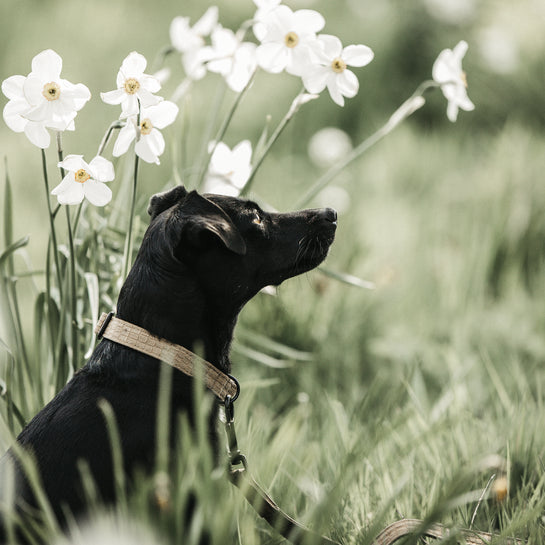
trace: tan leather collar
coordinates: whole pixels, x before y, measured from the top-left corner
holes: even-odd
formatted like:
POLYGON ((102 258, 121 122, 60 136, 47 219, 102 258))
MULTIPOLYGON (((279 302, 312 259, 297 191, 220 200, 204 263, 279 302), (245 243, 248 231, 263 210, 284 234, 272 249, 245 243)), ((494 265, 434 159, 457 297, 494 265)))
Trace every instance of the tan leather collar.
POLYGON ((179 370, 189 376, 195 376, 197 367, 201 369, 205 384, 218 398, 223 404, 229 396, 232 403, 239 394, 239 383, 232 377, 222 372, 210 363, 190 351, 184 347, 153 335, 146 330, 140 327, 115 317, 112 313, 103 313, 100 318, 94 330, 99 339, 103 337, 122 345, 133 349, 164 362, 179 370))

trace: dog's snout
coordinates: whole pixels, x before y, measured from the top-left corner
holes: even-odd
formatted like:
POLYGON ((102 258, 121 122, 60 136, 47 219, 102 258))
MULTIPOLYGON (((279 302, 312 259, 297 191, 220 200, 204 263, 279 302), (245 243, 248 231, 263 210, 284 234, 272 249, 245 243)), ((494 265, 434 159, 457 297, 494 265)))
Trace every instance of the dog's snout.
POLYGON ((319 216, 320 220, 324 220, 331 223, 336 224, 337 220, 337 211, 331 208, 326 208, 321 210, 320 211, 319 216))

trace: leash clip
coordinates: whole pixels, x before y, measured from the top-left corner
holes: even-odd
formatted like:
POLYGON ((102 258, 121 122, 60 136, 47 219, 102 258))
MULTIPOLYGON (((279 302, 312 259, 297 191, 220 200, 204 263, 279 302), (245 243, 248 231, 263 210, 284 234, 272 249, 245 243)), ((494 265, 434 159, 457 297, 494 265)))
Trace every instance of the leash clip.
POLYGON ((240 388, 237 381, 238 390, 234 398, 229 395, 226 396, 223 406, 223 410, 224 422, 227 440, 228 467, 231 478, 244 471, 247 470, 247 462, 246 458, 241 452, 238 446, 238 442, 234 425, 234 401, 238 396, 240 388), (240 465, 243 467, 238 468, 240 465))

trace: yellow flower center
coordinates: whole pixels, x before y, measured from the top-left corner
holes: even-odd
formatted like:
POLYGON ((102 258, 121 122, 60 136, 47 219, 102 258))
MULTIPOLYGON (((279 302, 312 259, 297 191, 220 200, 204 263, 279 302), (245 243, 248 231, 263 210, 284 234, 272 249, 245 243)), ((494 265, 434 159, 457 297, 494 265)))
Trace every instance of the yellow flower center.
POLYGON ((291 31, 286 34, 284 39, 285 45, 289 48, 293 48, 298 45, 299 41, 299 37, 298 36, 295 32, 291 31))
POLYGON ((150 134, 153 128, 153 124, 151 122, 147 117, 146 119, 142 120, 140 124, 140 128, 141 134, 146 135, 150 134))
POLYGON ((74 177, 76 182, 80 183, 84 183, 86 181, 91 177, 89 173, 84 169, 79 169, 79 170, 75 172, 74 177))
POLYGON ((460 74, 460 78, 462 82, 467 89, 468 86, 467 77, 465 72, 463 70, 460 74))
POLYGON ((347 68, 347 64, 339 57, 337 58, 336 58, 332 61, 331 66, 332 70, 337 73, 341 73, 347 68))
POLYGON ((134 78, 129 78, 125 80, 124 87, 126 93, 132 95, 136 93, 139 89, 140 87, 140 83, 134 78))
POLYGON ((48 101, 52 101, 56 100, 60 98, 61 90, 58 84, 54 82, 50 82, 45 84, 43 88, 42 94, 48 101))

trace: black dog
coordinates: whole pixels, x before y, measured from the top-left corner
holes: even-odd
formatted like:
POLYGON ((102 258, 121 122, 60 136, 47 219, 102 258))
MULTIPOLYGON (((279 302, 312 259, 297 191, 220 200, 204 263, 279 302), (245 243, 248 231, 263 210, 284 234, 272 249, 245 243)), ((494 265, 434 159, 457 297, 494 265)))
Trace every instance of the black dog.
MULTIPOLYGON (((117 306, 117 316, 160 337, 193 350, 197 343, 204 348, 204 358, 225 373, 230 373, 229 349, 237 316, 243 305, 261 289, 314 268, 325 259, 335 234, 337 215, 333 209, 309 210, 284 214, 263 212, 255 203, 236 198, 214 195, 203 196, 180 186, 172 190, 152 197, 148 211, 152 218, 134 265, 121 290, 117 306)), ((137 468, 151 471, 154 466, 159 370, 163 362, 105 339, 96 348, 89 361, 66 386, 29 424, 18 437, 18 444, 34 454, 47 496, 61 524, 65 523, 66 510, 77 516, 85 509, 77 460, 86 460, 103 501, 111 502, 116 500, 110 444, 103 414, 96 404, 103 398, 108 401, 114 412, 122 444, 126 474, 130 477, 137 468)), ((182 373, 174 371, 172 383, 171 414, 186 411, 191 419, 193 408, 191 379, 182 373)), ((36 507, 35 499, 13 454, 9 450, 2 460, 4 464, 13 462, 16 469, 16 502, 20 515, 36 507)), ((215 414, 211 414, 211 436, 215 434, 215 414)))

